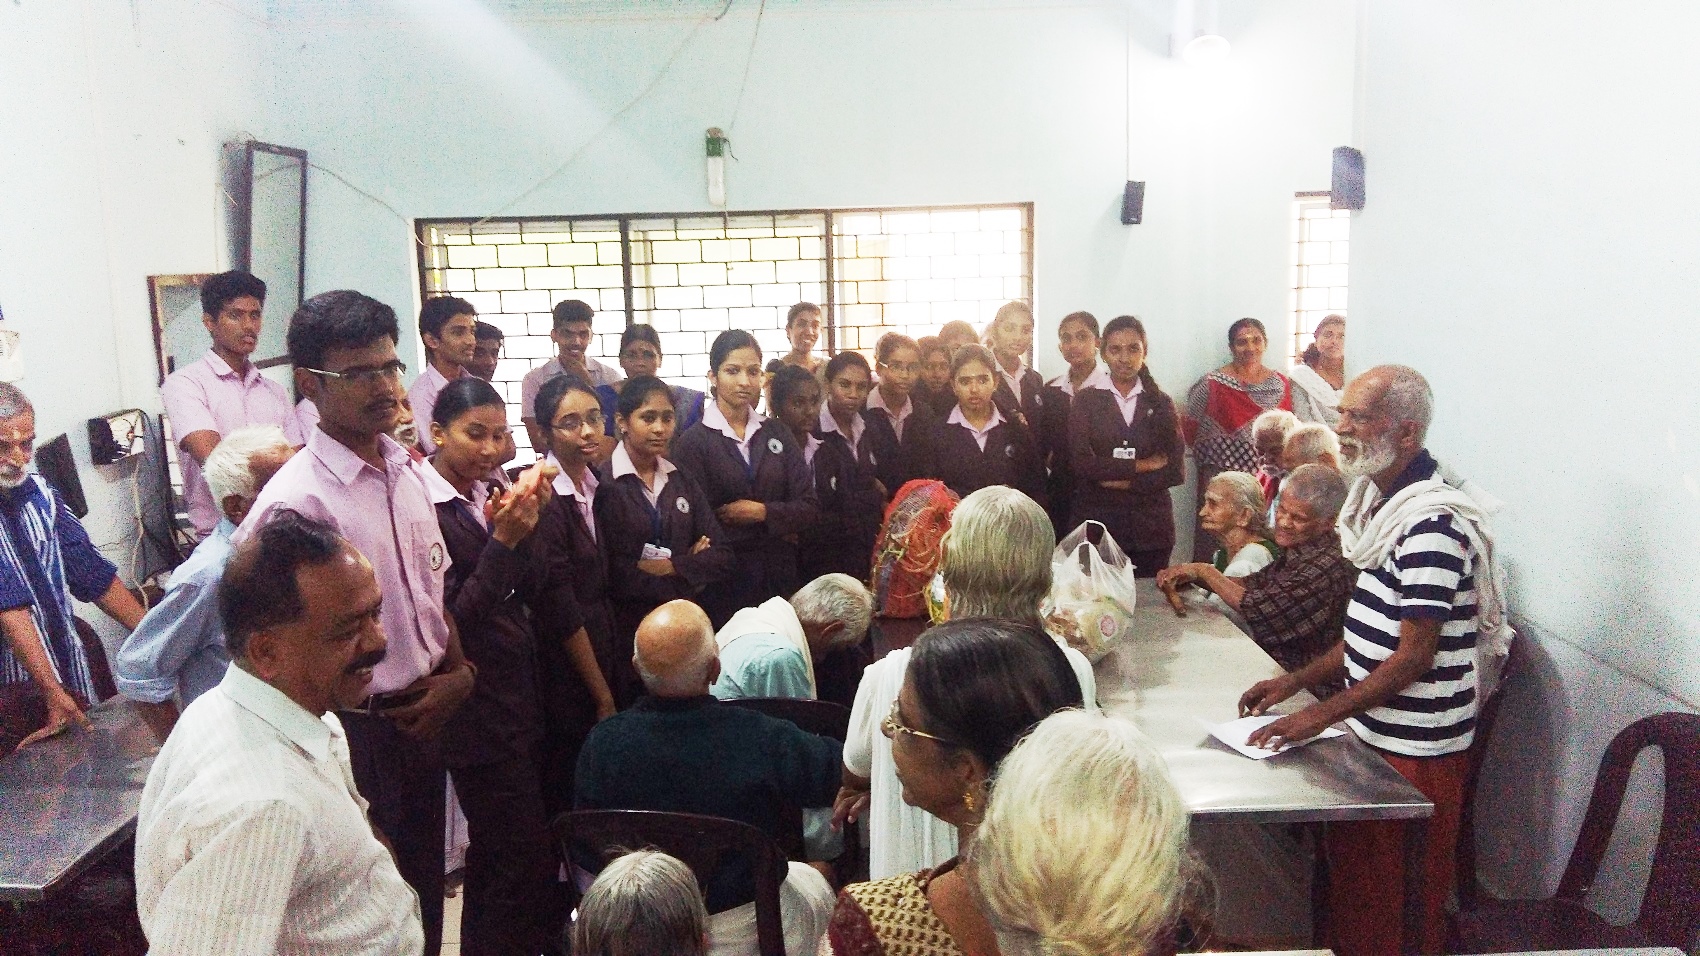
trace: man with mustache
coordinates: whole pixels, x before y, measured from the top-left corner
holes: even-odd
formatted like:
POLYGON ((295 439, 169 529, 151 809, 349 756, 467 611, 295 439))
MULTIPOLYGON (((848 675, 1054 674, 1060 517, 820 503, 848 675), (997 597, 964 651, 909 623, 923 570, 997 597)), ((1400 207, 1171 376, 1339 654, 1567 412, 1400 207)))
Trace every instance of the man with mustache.
POLYGON ((355 784, 348 739, 338 715, 363 701, 387 652, 378 575, 362 555, 324 523, 282 509, 235 549, 218 589, 232 662, 220 683, 187 707, 149 772, 140 803, 135 853, 138 912, 152 951, 186 956, 237 953, 318 954, 419 954, 423 943, 419 900, 403 879, 355 784))
POLYGON ((474 668, 462 655, 458 634, 444 608, 444 575, 450 562, 420 467, 391 435, 398 418, 405 365, 395 357, 399 328, 394 309, 355 291, 338 290, 305 300, 292 318, 287 338, 298 390, 312 400, 322 417, 301 451, 271 479, 235 536, 238 545, 268 522, 273 512, 287 508, 328 524, 370 561, 383 597, 382 622, 390 647, 363 700, 340 704, 339 718, 348 735, 355 783, 370 800, 373 823, 394 843, 399 871, 420 894, 427 956, 435 956, 440 946, 443 894, 446 773, 437 734, 473 688, 474 668))
MULTIPOLYGON (((1254 685, 1240 700, 1242 713, 1260 714, 1303 688, 1344 680, 1346 690, 1265 726, 1250 737, 1252 745, 1273 746, 1305 740, 1341 720, 1435 803, 1423 856, 1422 938, 1404 941, 1404 948, 1438 953, 1444 942, 1444 905, 1452 890, 1457 830, 1477 708, 1479 678, 1478 639, 1498 620, 1499 592, 1484 512, 1448 482, 1423 444, 1432 414, 1432 392, 1422 375, 1404 366, 1379 366, 1348 383, 1338 408, 1342 472, 1354 481, 1338 525, 1345 556, 1359 569, 1340 643, 1296 672, 1254 685)), ((1331 946, 1343 956, 1401 951, 1404 828, 1398 823, 1366 821, 1330 825, 1324 847, 1329 859, 1331 946)))
POLYGON ((18 387, 0 382, 0 636, 0 701, 33 691, 46 707, 46 723, 40 727, 8 728, 0 720, 0 737, 9 741, 24 734, 20 747, 59 733, 71 725, 88 726, 83 708, 97 700, 89 665, 75 627, 71 599, 91 601, 129 630, 136 627, 144 612, 117 577, 115 566, 97 551, 83 527, 48 482, 28 471, 35 450, 36 430, 34 406, 18 387))
POLYGON ((301 446, 304 437, 286 388, 264 377, 249 359, 258 344, 267 285, 247 272, 234 271, 212 276, 202 285, 203 323, 212 338, 212 347, 203 358, 172 373, 161 386, 164 410, 182 452, 184 498, 197 535, 203 539, 213 532, 221 516, 202 471, 208 457, 223 437, 246 425, 279 425, 292 445, 301 446))
POLYGON ((563 374, 576 376, 592 386, 616 385, 624 379, 621 371, 585 354, 593 341, 594 308, 582 300, 570 299, 557 302, 553 308, 551 338, 558 348, 557 357, 527 373, 521 381, 521 405, 522 421, 530 438, 532 449, 541 456, 548 448, 546 425, 540 425, 532 415, 536 398, 545 383, 563 374))

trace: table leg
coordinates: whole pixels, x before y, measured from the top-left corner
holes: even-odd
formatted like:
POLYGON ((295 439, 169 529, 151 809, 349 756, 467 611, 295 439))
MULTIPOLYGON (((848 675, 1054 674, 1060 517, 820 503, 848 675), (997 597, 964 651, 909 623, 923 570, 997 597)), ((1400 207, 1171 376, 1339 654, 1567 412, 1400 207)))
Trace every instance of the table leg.
POLYGON ((1313 843, 1313 863, 1311 897, 1312 929, 1312 945, 1317 949, 1328 949, 1330 907, 1329 902, 1329 874, 1325 846, 1328 824, 1324 822, 1317 822, 1306 827, 1313 843))
POLYGON ((1404 928, 1402 936, 1402 951, 1409 956, 1423 955, 1424 905, 1424 892, 1426 888, 1426 856, 1429 822, 1428 818, 1414 818, 1405 821, 1404 838, 1404 928))

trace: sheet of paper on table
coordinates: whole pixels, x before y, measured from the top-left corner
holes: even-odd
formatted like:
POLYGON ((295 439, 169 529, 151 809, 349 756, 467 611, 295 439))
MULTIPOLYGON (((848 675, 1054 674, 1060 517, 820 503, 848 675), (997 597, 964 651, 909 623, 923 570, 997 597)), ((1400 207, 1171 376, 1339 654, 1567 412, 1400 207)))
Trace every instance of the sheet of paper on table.
POLYGON ((1258 729, 1281 718, 1281 714, 1266 714, 1259 716, 1246 717, 1218 724, 1206 724, 1212 736, 1244 755, 1253 759, 1261 760, 1319 740, 1342 736, 1346 732, 1337 727, 1329 727, 1316 736, 1305 741, 1285 744, 1277 749, 1248 746, 1248 738, 1258 729))

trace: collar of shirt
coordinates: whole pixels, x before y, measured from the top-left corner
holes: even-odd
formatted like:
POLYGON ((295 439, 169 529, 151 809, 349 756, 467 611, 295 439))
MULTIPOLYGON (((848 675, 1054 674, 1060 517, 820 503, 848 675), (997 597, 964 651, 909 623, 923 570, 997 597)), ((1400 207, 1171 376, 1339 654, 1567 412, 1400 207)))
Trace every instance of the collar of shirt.
POLYGON ((715 705, 719 701, 710 694, 704 694, 686 697, 660 697, 652 695, 645 695, 637 700, 630 709, 634 710, 667 713, 677 713, 715 705))
MULTIPOLYGON (((322 462, 337 480, 345 485, 350 484, 363 468, 372 468, 370 464, 345 445, 331 437, 321 429, 315 429, 307 441, 305 448, 322 462)), ((387 435, 378 435, 380 454, 387 463, 406 468, 414 464, 413 459, 407 450, 387 435)))
POLYGON ((202 540, 203 545, 209 540, 223 540, 228 548, 231 538, 236 530, 236 526, 226 517, 221 517, 208 538, 202 540))
POLYGON ((1081 390, 1089 388, 1101 388, 1113 390, 1108 365, 1101 361, 1096 362, 1094 369, 1078 386, 1073 385, 1070 375, 1067 371, 1051 380, 1048 384, 1057 387, 1071 398, 1081 390))
POLYGON ((551 452, 546 460, 560 470, 552 482, 552 486, 557 494, 576 499, 581 510, 588 507, 594 499, 595 492, 599 482, 594 468, 586 466, 584 470, 584 486, 583 491, 551 452))
POLYGON ((1111 384, 1106 374, 1106 379, 1104 387, 1114 397, 1125 423, 1131 426, 1138 402, 1143 390, 1143 380, 1136 379, 1133 388, 1125 395, 1111 384))
POLYGON ((0 503, 4 504, 8 510, 17 511, 33 501, 39 502, 40 506, 46 508, 47 498, 37 483, 42 480, 37 473, 31 472, 26 475, 26 480, 16 487, 0 489, 0 503))
POLYGON ((967 421, 959 405, 954 408, 947 420, 947 424, 959 425, 969 430, 974 436, 982 451, 985 450, 987 437, 992 429, 1005 422, 995 403, 992 408, 992 415, 983 428, 977 428, 967 421))
MULTIPOLYGON (((618 441, 610 459, 610 475, 613 480, 629 475, 638 478, 639 484, 643 483, 636 470, 624 441, 618 441)), ((645 485, 645 490, 652 496, 652 502, 666 486, 669 476, 676 470, 676 466, 663 457, 657 457, 654 488, 645 485)))
POLYGON ((805 435, 803 450, 806 464, 812 468, 814 458, 822 444, 821 440, 811 433, 805 435))
POLYGON ((427 491, 433 505, 451 502, 458 500, 470 507, 474 518, 484 525, 484 506, 489 497, 489 483, 483 479, 473 482, 471 498, 463 495, 441 474, 433 464, 426 462, 420 469, 427 491))
POLYGON ((323 762, 331 757, 332 740, 335 732, 327 721, 313 715, 275 687, 234 664, 227 669, 220 686, 231 700, 275 729, 316 761, 323 762))
POLYGON ((1406 487, 1418 481, 1425 480, 1433 475, 1437 468, 1437 463, 1430 453, 1424 447, 1405 467, 1382 497, 1383 501, 1390 500, 1406 487))
POLYGON ((753 408, 749 409, 749 418, 745 428, 745 437, 740 439, 730 425, 718 405, 718 401, 711 396, 705 401, 701 424, 720 432, 738 443, 747 463, 749 459, 750 443, 765 420, 764 416, 753 408))
POLYGON ((232 378, 239 379, 244 386, 252 386, 261 376, 259 369, 250 362, 245 372, 239 374, 215 351, 209 349, 204 360, 216 375, 222 378, 232 378))
POLYGON ((822 403, 819 420, 819 430, 823 433, 839 434, 849 442, 853 454, 859 454, 861 440, 865 431, 865 423, 860 412, 853 416, 850 435, 844 435, 836 420, 831 414, 826 404, 822 403))
MULTIPOLYGON (((426 367, 420 378, 429 382, 435 391, 439 392, 453 380, 461 378, 469 377, 471 373, 464 367, 458 367, 459 374, 452 379, 442 374, 433 363, 427 362, 426 367)), ((416 415, 422 415, 428 418, 433 410, 427 409, 423 410, 415 409, 416 415)))
POLYGON ((884 399, 878 387, 871 390, 867 400, 867 408, 885 410, 895 426, 900 432, 903 423, 913 410, 914 406, 913 396, 906 396, 904 404, 900 409, 892 410, 884 399))
POLYGON ((1022 389, 1022 379, 1028 370, 1025 356, 1021 356, 1018 360, 1018 366, 1013 373, 1007 370, 1000 359, 995 361, 998 371, 1014 395, 1018 403, 1023 401, 1022 389))

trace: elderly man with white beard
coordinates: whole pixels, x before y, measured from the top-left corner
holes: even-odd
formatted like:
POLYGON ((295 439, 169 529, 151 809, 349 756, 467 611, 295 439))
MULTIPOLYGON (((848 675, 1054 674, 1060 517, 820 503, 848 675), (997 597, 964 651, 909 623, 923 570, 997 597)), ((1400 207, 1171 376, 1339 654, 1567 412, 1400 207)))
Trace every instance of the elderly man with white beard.
MULTIPOLYGON (((1469 496, 1448 483, 1424 444, 1432 413, 1432 392, 1420 373, 1402 366, 1379 366, 1350 381, 1339 404, 1342 472, 1354 481, 1339 523, 1344 554, 1360 569, 1340 644, 1298 671, 1253 685, 1241 699, 1241 712, 1258 715, 1307 686, 1343 679, 1347 689, 1267 725, 1251 738, 1254 745, 1273 746, 1307 739, 1342 720, 1435 804, 1424 855, 1422 939, 1403 943, 1438 952, 1444 940, 1444 904, 1452 889, 1457 828, 1478 703, 1478 631, 1491 632, 1500 619, 1499 594, 1484 513, 1469 496)), ((1332 945, 1341 954, 1400 952, 1404 861, 1402 827, 1388 822, 1356 822, 1331 826, 1324 844, 1329 860, 1332 945)))
POLYGON ((21 746, 89 722, 82 709, 98 701, 90 667, 74 624, 72 598, 94 603, 128 630, 134 630, 144 612, 116 575, 116 567, 96 550, 87 533, 59 495, 44 479, 28 470, 35 452, 36 426, 34 407, 19 388, 0 382, 0 633, 0 693, 37 693, 46 707, 46 724, 22 739, 21 746))

